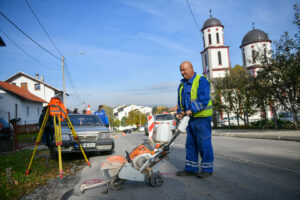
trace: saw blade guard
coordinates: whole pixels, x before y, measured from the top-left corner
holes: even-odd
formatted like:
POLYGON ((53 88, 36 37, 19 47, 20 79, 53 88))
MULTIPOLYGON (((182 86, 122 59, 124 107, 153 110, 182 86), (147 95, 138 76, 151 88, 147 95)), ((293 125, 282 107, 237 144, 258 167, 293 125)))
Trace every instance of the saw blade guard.
POLYGON ((112 178, 117 176, 120 170, 123 166, 125 164, 126 160, 124 157, 120 156, 116 155, 118 156, 111 156, 109 157, 102 163, 101 168, 100 170, 103 171, 104 178, 107 180, 112 179, 112 178))

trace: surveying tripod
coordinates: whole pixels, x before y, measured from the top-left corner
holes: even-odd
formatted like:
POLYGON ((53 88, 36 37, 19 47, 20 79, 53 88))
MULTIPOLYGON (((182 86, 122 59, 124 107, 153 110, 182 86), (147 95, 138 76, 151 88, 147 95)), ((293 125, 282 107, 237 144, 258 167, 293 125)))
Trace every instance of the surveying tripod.
POLYGON ((26 175, 28 175, 34 157, 37 150, 38 145, 39 145, 46 125, 50 114, 50 111, 53 117, 54 128, 55 132, 55 145, 57 146, 59 163, 59 170, 61 180, 63 177, 62 161, 61 148, 62 144, 61 127, 61 120, 62 122, 64 117, 65 119, 67 124, 75 140, 81 151, 88 166, 90 166, 90 162, 88 160, 80 143, 79 144, 79 139, 69 118, 66 112, 65 114, 61 116, 61 111, 63 111, 62 109, 55 110, 49 111, 53 108, 57 108, 61 106, 63 106, 63 109, 65 110, 63 105, 58 98, 52 98, 49 104, 39 132, 38 136, 36 140, 35 146, 29 165, 27 170, 26 171, 26 175), (51 103, 53 99, 60 103, 60 105, 51 104, 51 103))

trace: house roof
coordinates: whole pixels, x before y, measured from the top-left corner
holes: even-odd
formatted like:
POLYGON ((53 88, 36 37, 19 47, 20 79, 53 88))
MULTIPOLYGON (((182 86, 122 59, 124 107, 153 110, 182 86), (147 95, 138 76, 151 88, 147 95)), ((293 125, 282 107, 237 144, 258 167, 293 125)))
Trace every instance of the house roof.
POLYGON ((44 82, 33 77, 32 77, 29 75, 23 72, 18 72, 18 73, 14 75, 6 80, 4 81, 7 82, 11 82, 17 78, 21 76, 24 76, 30 79, 45 85, 50 88, 54 90, 56 91, 54 92, 59 92, 60 90, 48 84, 47 84, 44 82))
POLYGON ((24 99, 31 101, 45 103, 49 103, 44 100, 34 95, 27 90, 25 89, 23 89, 14 85, 10 84, 9 83, 0 81, 0 89, 2 89, 10 93, 12 93, 24 99))

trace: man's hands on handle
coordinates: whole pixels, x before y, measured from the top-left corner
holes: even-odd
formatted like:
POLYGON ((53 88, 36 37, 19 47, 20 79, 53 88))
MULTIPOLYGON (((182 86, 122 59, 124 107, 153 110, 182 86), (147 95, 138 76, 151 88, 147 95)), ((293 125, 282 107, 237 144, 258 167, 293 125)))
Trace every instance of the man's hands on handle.
POLYGON ((188 116, 192 116, 192 111, 191 110, 188 110, 184 112, 183 110, 181 113, 179 113, 176 115, 179 120, 181 120, 185 115, 188 116))

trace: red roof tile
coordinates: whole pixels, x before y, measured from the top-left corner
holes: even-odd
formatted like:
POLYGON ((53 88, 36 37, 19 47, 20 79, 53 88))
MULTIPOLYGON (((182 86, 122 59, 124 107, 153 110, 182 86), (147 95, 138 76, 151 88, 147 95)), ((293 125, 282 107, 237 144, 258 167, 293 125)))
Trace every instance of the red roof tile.
POLYGON ((27 90, 5 82, 0 81, 0 89, 3 89, 16 95, 27 100, 38 102, 47 103, 49 102, 47 102, 39 97, 38 97, 31 93, 27 90))

